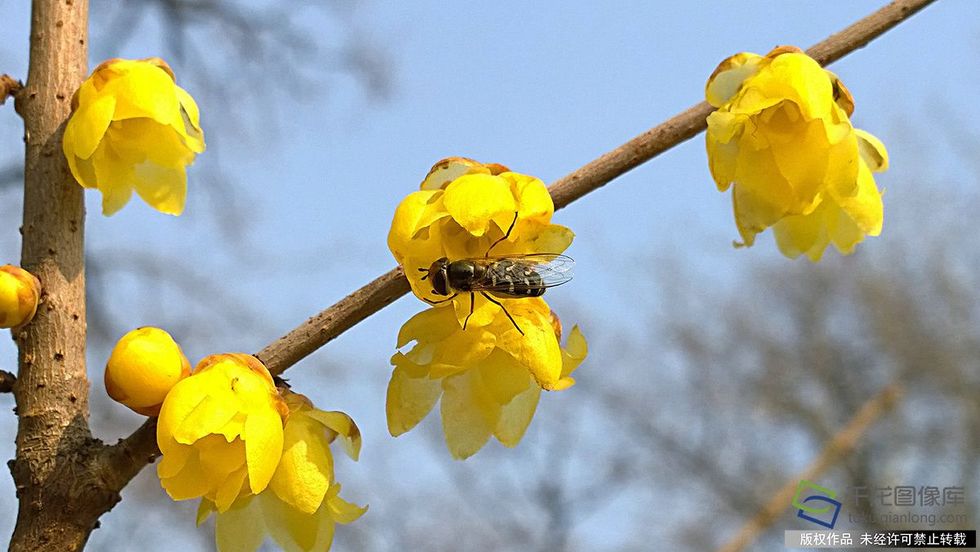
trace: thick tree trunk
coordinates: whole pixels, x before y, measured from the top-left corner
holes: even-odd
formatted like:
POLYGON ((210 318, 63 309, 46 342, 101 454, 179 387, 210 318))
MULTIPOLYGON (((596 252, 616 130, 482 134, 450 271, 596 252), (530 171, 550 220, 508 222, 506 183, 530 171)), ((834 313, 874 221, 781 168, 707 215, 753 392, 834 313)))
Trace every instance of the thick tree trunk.
POLYGON ((19 510, 10 550, 74 550, 82 548, 95 521, 76 516, 76 504, 87 502, 88 486, 78 484, 89 479, 78 472, 91 456, 92 443, 88 427, 88 384, 85 365, 86 316, 83 239, 84 221, 83 189, 72 178, 61 150, 60 141, 73 93, 86 74, 88 0, 34 0, 32 7, 29 72, 26 87, 17 96, 16 109, 24 117, 26 147, 22 266, 38 276, 43 285, 42 302, 33 321, 14 335, 19 347, 19 373, 14 389, 19 423, 16 440, 17 456, 10 464, 19 500, 19 510))

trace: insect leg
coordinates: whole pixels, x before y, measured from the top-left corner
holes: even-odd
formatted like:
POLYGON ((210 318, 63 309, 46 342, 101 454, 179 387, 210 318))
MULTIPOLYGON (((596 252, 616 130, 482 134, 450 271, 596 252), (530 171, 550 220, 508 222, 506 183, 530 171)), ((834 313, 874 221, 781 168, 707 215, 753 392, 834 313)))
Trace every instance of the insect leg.
POLYGON ((435 305, 443 303, 451 300, 455 298, 458 294, 453 294, 453 295, 445 299, 437 301, 430 300, 426 298, 421 298, 425 301, 430 304, 435 305))
POLYGON ((519 332, 522 336, 525 335, 523 331, 516 322, 510 314, 506 309, 503 304, 493 298, 485 292, 481 291, 480 293, 488 300, 500 307, 508 318, 519 332))
POLYGON ((488 249, 485 255, 485 258, 489 256, 489 252, 498 244, 503 241, 507 239, 511 233, 515 225, 518 218, 518 212, 515 212, 514 218, 508 229, 504 235, 493 243, 488 249))
POLYGON ((469 313, 464 321, 463 328, 465 332, 468 321, 472 315, 474 311, 474 300, 475 302, 474 293, 470 291, 471 303, 470 309, 469 313))

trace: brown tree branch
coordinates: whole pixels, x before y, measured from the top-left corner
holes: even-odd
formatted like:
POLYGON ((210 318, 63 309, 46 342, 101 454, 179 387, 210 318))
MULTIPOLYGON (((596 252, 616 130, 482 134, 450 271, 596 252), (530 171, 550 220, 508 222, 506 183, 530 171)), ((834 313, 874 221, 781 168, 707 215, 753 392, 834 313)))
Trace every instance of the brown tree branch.
POLYGON ((9 393, 13 391, 13 387, 17 377, 13 374, 4 370, 0 370, 0 393, 9 393))
POLYGON ((0 105, 3 105, 8 97, 13 97, 23 89, 23 85, 17 80, 7 74, 0 74, 0 105))
MULTIPOLYGON (((408 292, 410 288, 400 268, 396 267, 303 323, 256 354, 274 374, 279 374, 359 322, 408 292)), ((705 103, 699 103, 555 182, 549 188, 557 210, 577 199, 704 130, 711 108, 705 103)), ((897 0, 811 48, 808 52, 821 63, 827 64, 862 46, 935 0, 897 0)), ((158 455, 154 436, 156 424, 152 419, 147 421, 129 437, 102 451, 99 465, 114 472, 98 474, 108 490, 118 493, 138 471, 158 455)))
POLYGON ((830 467, 852 452, 863 435, 878 418, 892 409, 901 397, 901 387, 893 383, 867 401, 845 426, 826 443, 819 456, 802 472, 789 479, 741 529, 733 539, 720 548, 717 552, 740 552, 754 542, 758 536, 775 522, 780 516, 788 511, 799 481, 815 479, 830 467))
POLYGON ((77 477, 92 442, 88 426, 88 383, 85 365, 86 318, 83 242, 84 216, 83 190, 72 177, 60 147, 64 123, 70 112, 71 97, 86 73, 88 0, 33 0, 32 7, 28 83, 15 99, 15 107, 25 121, 24 215, 21 265, 39 278, 42 284, 41 303, 33 320, 13 335, 19 347, 19 371, 13 390, 19 415, 15 459, 10 465, 20 503, 10 551, 73 550, 82 548, 97 518, 77 515, 95 496, 107 494, 97 484, 77 477))

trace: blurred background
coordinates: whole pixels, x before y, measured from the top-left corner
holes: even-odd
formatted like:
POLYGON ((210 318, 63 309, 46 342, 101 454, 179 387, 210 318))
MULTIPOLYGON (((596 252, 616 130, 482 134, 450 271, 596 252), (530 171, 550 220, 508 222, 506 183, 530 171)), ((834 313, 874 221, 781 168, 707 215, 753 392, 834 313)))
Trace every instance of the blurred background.
MULTIPOLYGON (((338 529, 335 550, 711 550, 729 541, 781 486, 794 482, 860 408, 890 384, 901 385, 905 394, 866 431, 854 449, 814 479, 847 499, 838 529, 977 529, 980 474, 980 236, 975 223, 980 204, 980 104, 974 100, 980 85, 980 2, 942 0, 832 67, 856 97, 855 125, 878 135, 890 149, 892 169, 876 178, 885 190, 885 230, 846 258, 830 250, 819 265, 782 258, 767 234, 753 248, 737 250, 729 196, 717 192, 708 172, 701 135, 558 212, 554 220, 575 230, 576 280, 548 294, 566 328, 580 324, 591 349, 571 390, 544 395, 530 429, 516 450, 492 442, 467 462, 450 460, 436 412, 411 433, 393 440, 385 427, 384 400, 397 329, 424 305, 409 295, 368 319, 285 373, 292 385, 322 408, 350 412, 366 437, 360 463, 338 460, 336 470, 347 500, 371 506, 365 518, 338 529), (962 503, 911 509, 853 500, 854 488, 962 487, 962 503), (891 510, 952 516, 934 526, 880 520, 891 510), (871 519, 852 524, 846 514, 871 519)), ((438 159, 456 154, 505 165, 551 182, 702 99, 704 81, 719 61, 740 50, 762 53, 779 44, 811 45, 876 9, 883 2, 500 2, 454 9, 441 2, 91 0, 90 68, 109 57, 164 57, 200 105, 209 150, 191 167, 187 211, 177 219, 150 210, 138 198, 113 218, 101 217, 99 194, 87 192, 88 323, 93 432, 108 443, 129 434, 143 419, 106 398, 101 372, 113 342, 133 327, 155 324, 171 332, 194 363, 208 353, 256 350, 395 265, 385 241, 394 208, 438 159)), ((160 489, 153 467, 143 470, 89 541, 90 550, 212 550, 212 524, 194 529, 194 503, 172 503, 160 489)), ((0 110, 0 264, 19 262, 22 164, 22 124, 9 103, 0 110)), ((29 3, 0 0, 0 71, 26 79, 29 3)), ((785 529, 812 529, 787 506, 747 549, 780 550, 785 529)), ((13 396, 0 395, 0 458, 14 456, 13 396)), ((13 484, 7 473, 0 475, 0 535, 11 534, 16 513, 13 484)), ((16 352, 11 340, 0 340, 0 369, 16 371, 16 352)))

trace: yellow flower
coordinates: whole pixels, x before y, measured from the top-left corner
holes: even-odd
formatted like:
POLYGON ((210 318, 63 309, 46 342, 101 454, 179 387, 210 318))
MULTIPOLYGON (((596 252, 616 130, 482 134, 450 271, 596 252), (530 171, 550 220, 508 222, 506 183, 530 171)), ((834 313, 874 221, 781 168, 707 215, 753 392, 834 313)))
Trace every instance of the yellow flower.
MULTIPOLYGON (((428 303, 444 299, 436 294, 426 272, 434 262, 441 258, 456 260, 468 258, 483 258, 493 244, 502 238, 513 225, 510 236, 493 247, 493 256, 540 253, 561 253, 571 244, 574 234, 567 228, 550 222, 555 207, 545 185, 539 179, 510 171, 498 164, 482 164, 463 158, 449 158, 436 164, 421 185, 422 190, 409 194, 397 208, 388 238, 388 245, 397 261, 403 268, 415 295, 428 303)), ((471 295, 464 292, 451 301, 461 324, 469 317, 467 327, 487 325, 500 311, 500 307, 476 293, 471 317, 471 295)), ((509 305, 522 300, 502 299, 509 309, 509 305)))
POLYGON ((706 99, 718 109, 708 117, 706 141, 711 173, 721 192, 731 187, 735 219, 744 246, 753 245, 757 233, 777 224, 777 242, 784 253, 792 257, 804 252, 813 260, 817 260, 828 243, 833 243, 843 253, 849 253, 865 235, 878 235, 882 218, 879 193, 870 172, 885 169, 885 163, 869 163, 862 158, 886 156, 882 144, 870 134, 855 130, 848 118, 854 106, 852 97, 839 79, 796 48, 780 47, 765 56, 742 52, 720 63, 706 85, 706 99))
POLYGON ((2 265, 0 269, 0 328, 14 328, 28 323, 35 315, 41 292, 41 284, 37 277, 22 268, 11 265, 2 265))
POLYGON ((166 331, 153 327, 143 327, 129 332, 117 342, 106 364, 104 379, 106 389, 110 397, 140 414, 156 417, 167 394, 178 382, 190 375, 190 364, 178 345, 166 331))
POLYGON ((572 329, 566 348, 561 348, 550 310, 541 298, 530 298, 511 302, 507 309, 524 332, 522 336, 504 313, 499 313, 486 325, 462 330, 454 313, 448 308, 433 308, 420 312, 405 323, 399 332, 398 347, 402 348, 414 340, 415 344, 407 353, 398 352, 391 359, 394 369, 388 388, 386 410, 389 430, 393 436, 401 435, 414 427, 426 416, 441 397, 442 426, 449 450, 455 458, 464 459, 477 452, 493 434, 504 446, 513 447, 520 441, 532 418, 542 389, 563 390, 575 383, 571 375, 588 353, 586 341, 577 327, 572 329))
POLYGON ((113 59, 103 62, 77 90, 72 100, 73 112, 65 128, 63 150, 74 178, 85 188, 99 188, 103 197, 103 215, 111 215, 127 204, 134 189, 153 209, 176 216, 183 211, 186 195, 186 169, 205 148, 197 104, 187 92, 175 84, 175 77, 169 66, 157 57, 142 60, 113 59))
POLYGON ((283 452, 283 424, 288 412, 285 402, 280 396, 268 371, 255 357, 245 354, 232 353, 207 356, 196 367, 193 374, 177 383, 167 395, 160 412, 157 429, 157 443, 163 455, 157 470, 163 487, 175 501, 203 497, 213 501, 219 513, 226 511, 242 493, 258 494, 269 485, 283 452))
POLYGON ((388 239, 389 247, 404 270, 415 295, 437 307, 421 312, 405 323, 399 334, 398 348, 417 342, 410 351, 392 356, 395 367, 388 389, 387 412, 389 431, 396 436, 406 432, 426 416, 440 397, 444 432, 451 454, 463 459, 477 452, 492 435, 508 446, 515 446, 524 434, 536 408, 541 389, 561 390, 575 383, 569 374, 585 356, 585 340, 573 329, 569 353, 562 351, 550 308, 540 297, 490 297, 454 289, 449 276, 432 270, 434 263, 474 259, 478 262, 492 252, 494 257, 536 254, 559 254, 567 248, 575 235, 568 228, 551 223, 554 207, 548 190, 539 179, 509 171, 506 167, 457 157, 442 160, 433 167, 421 185, 421 190, 408 195, 397 208, 388 239))
MULTIPOLYGON (((267 489, 256 495, 242 495, 229 509, 216 515, 216 543, 219 551, 249 552, 258 549, 268 533, 283 550, 310 551, 329 551, 336 523, 349 523, 360 517, 367 509, 347 502, 339 497, 340 485, 334 481, 333 460, 329 445, 340 435, 348 455, 356 461, 362 440, 359 431, 350 417, 343 413, 318 410, 302 395, 287 392, 285 398, 290 413, 284 429, 285 438, 282 457, 267 489)), ((198 525, 218 508, 213 501, 203 498, 198 511, 198 525)))

